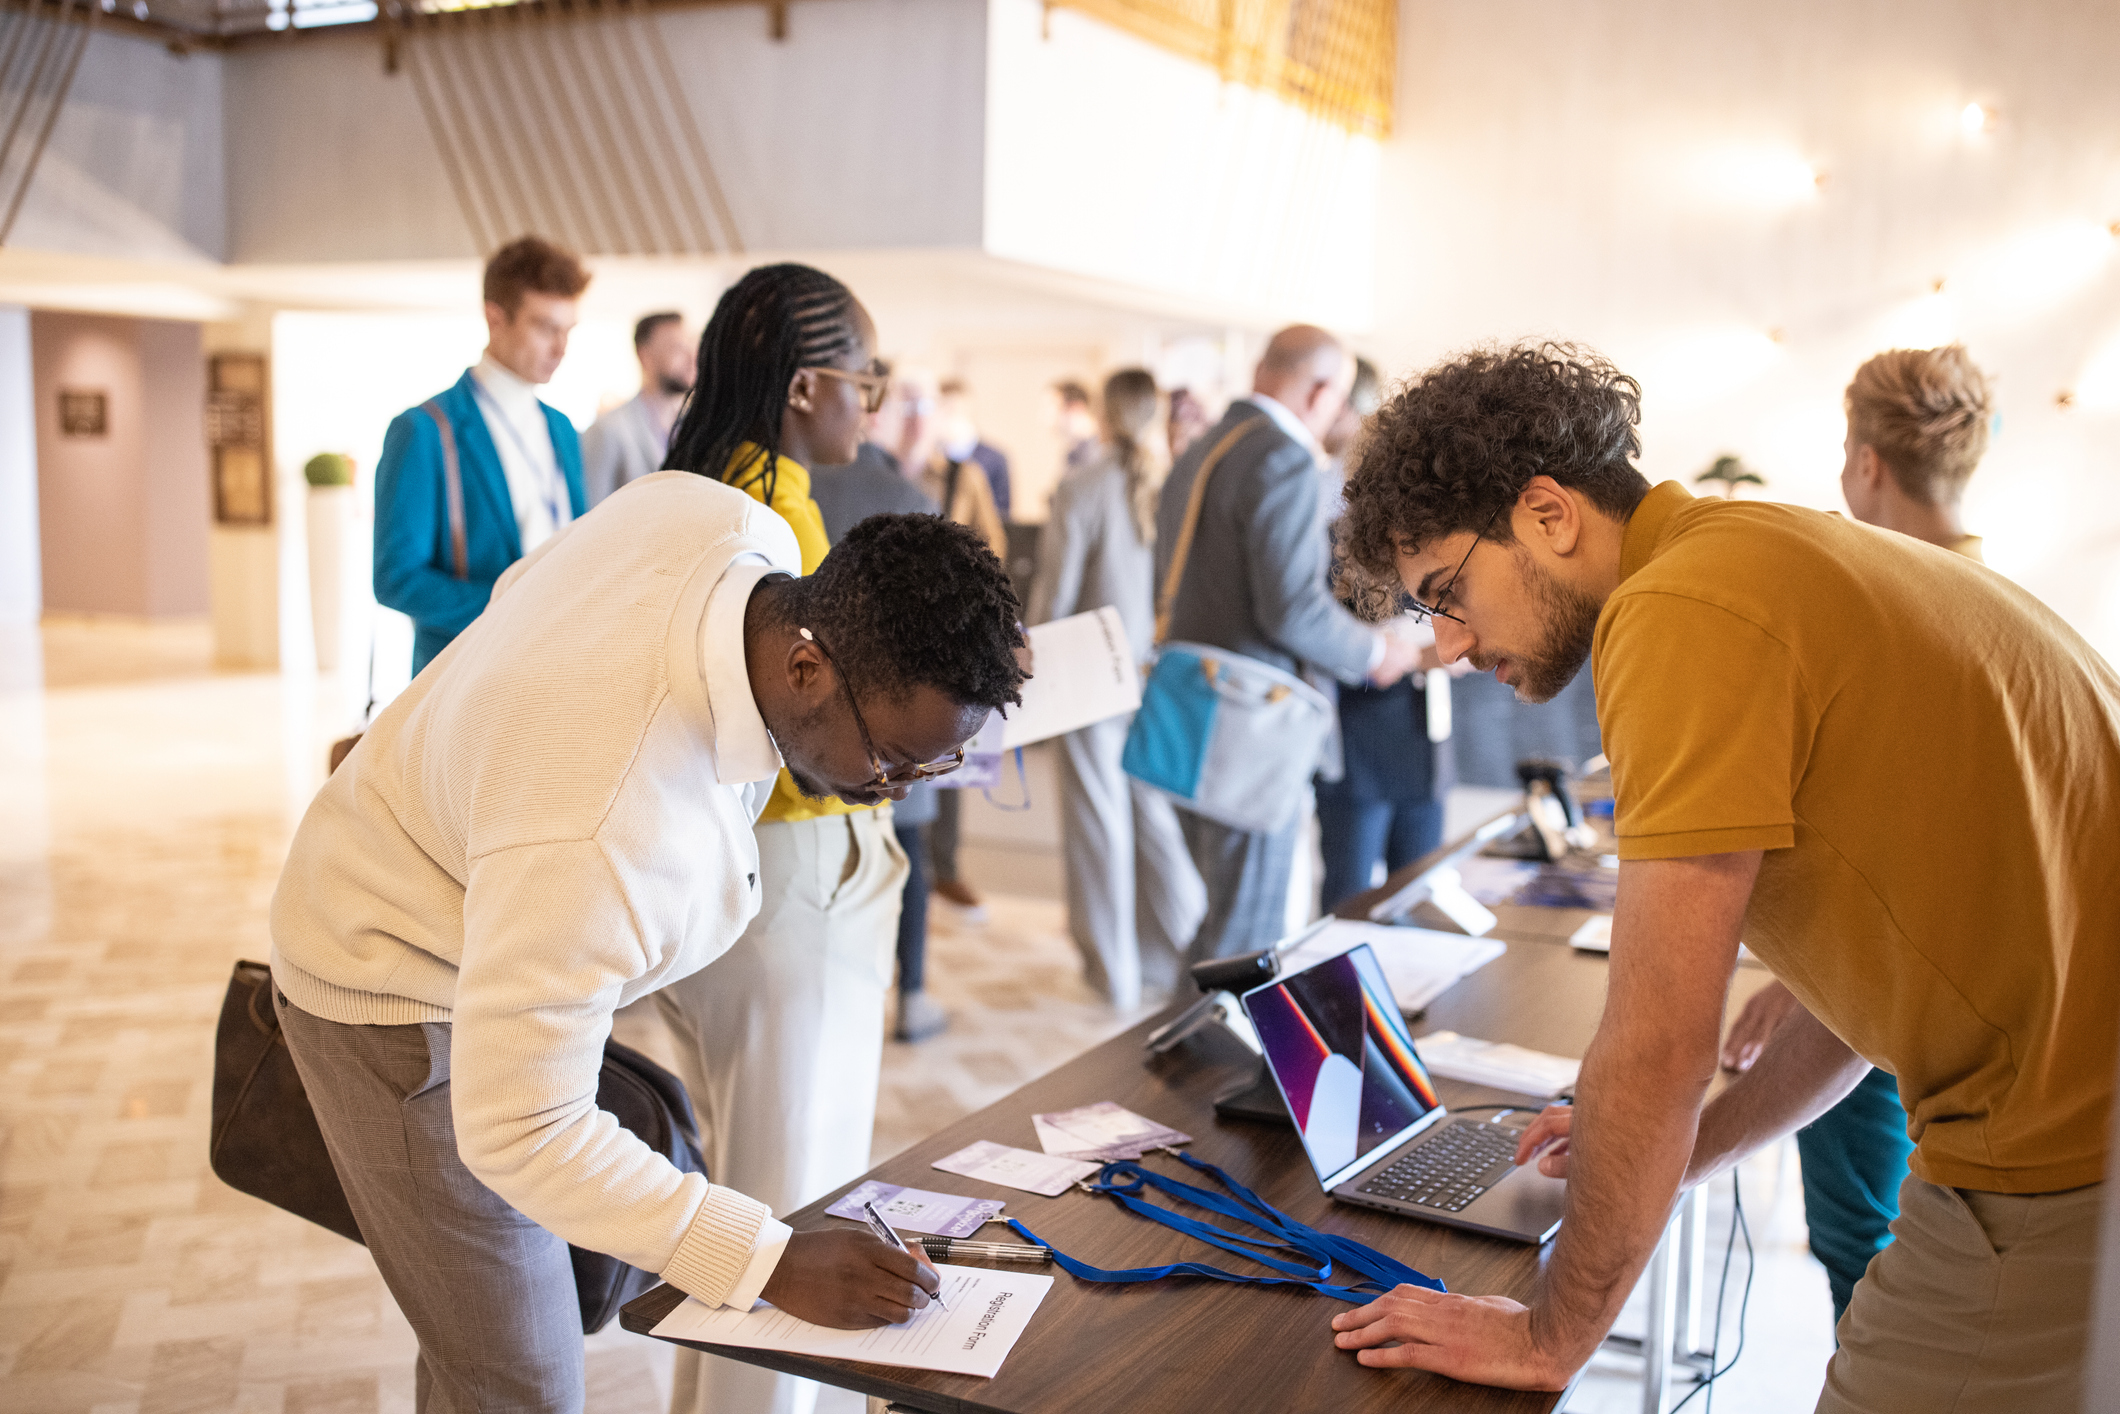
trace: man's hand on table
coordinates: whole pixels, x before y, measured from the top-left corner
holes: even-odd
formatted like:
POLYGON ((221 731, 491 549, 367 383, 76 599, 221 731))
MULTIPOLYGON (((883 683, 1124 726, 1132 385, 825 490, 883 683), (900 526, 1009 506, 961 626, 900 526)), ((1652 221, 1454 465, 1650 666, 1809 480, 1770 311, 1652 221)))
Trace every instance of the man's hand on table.
POLYGON ((1505 1297, 1440 1293, 1413 1285, 1402 1285, 1367 1305, 1333 1317, 1336 1347, 1357 1352, 1357 1361, 1369 1367, 1418 1369, 1473 1383, 1519 1389, 1552 1390, 1564 1389, 1575 1367, 1548 1357, 1537 1345, 1529 1308, 1505 1297))
POLYGON ((838 1230, 794 1233, 760 1295, 771 1304, 813 1324, 839 1329, 870 1329, 903 1322, 926 1305, 939 1287, 939 1273, 907 1252, 894 1249, 867 1230, 838 1230))

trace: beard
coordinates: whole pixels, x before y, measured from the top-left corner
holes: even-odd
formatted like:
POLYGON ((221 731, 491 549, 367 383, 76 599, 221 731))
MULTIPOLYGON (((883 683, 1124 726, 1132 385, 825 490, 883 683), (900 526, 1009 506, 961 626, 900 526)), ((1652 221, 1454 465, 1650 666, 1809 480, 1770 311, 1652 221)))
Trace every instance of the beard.
POLYGON ((1517 657, 1518 680, 1513 689, 1519 701, 1536 705, 1550 701, 1575 678, 1589 658, 1602 603, 1590 595, 1539 568, 1519 552, 1520 571, 1540 609, 1547 630, 1537 648, 1517 657))
POLYGON ((791 724, 785 732, 771 733, 783 759, 784 766, 797 789, 807 799, 821 801, 838 798, 839 793, 807 769, 813 744, 823 741, 828 733, 832 709, 827 705, 820 705, 791 724))
POLYGON ((667 375, 658 375, 657 381, 660 391, 664 396, 677 397, 690 392, 694 383, 688 378, 678 378, 667 375))

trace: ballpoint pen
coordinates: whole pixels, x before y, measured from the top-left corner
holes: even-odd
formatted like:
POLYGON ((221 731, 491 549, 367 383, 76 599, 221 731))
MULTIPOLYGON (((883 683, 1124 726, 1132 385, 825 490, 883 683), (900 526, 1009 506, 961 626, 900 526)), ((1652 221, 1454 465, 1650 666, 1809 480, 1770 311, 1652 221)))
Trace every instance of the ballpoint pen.
POLYGON ((1042 1262, 1053 1260, 1051 1249, 1040 1245, 990 1242, 942 1237, 925 1237, 918 1240, 932 1260, 948 1260, 961 1257, 1003 1261, 1042 1262))
MULTIPOLYGON (((909 1255, 916 1255, 877 1210, 872 1201, 864 1201, 863 1208, 869 1223, 879 1238, 909 1255)), ((946 1313, 948 1309, 941 1295, 939 1286, 933 1297, 938 1307, 946 1313)))

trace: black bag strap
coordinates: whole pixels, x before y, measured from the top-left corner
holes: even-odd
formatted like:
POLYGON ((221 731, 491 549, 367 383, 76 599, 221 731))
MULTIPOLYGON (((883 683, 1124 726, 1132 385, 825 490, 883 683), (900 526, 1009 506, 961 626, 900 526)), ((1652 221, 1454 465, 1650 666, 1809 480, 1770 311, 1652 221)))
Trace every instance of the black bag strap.
POLYGON ((468 580, 468 560, 464 498, 458 450, 450 420, 435 398, 421 404, 422 410, 435 422, 440 435, 445 484, 445 493, 455 579, 468 580))

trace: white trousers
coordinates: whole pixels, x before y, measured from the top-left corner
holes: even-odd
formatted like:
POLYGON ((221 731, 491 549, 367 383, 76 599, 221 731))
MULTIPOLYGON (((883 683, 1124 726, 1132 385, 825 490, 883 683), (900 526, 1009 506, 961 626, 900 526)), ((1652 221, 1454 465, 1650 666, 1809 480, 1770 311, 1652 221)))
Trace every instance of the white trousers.
POLYGON ((1096 723, 1060 738, 1060 785, 1069 927, 1090 984, 1121 1009, 1139 1005, 1143 984, 1168 990, 1178 982, 1179 961, 1206 910, 1206 896, 1170 800, 1125 775, 1121 762, 1131 716, 1096 723))
MULTIPOLYGON (((760 912, 730 951, 711 966, 656 993, 658 1008, 676 1036, 682 1075, 694 1099, 711 1179, 765 1202, 780 1218, 867 1170, 879 1082, 886 994, 892 975, 900 898, 908 867, 885 808, 848 815, 761 824, 756 829, 763 901, 760 912)), ((809 1414, 817 1398, 815 1383, 680 1348, 676 1358, 672 1414, 809 1414)))

